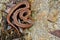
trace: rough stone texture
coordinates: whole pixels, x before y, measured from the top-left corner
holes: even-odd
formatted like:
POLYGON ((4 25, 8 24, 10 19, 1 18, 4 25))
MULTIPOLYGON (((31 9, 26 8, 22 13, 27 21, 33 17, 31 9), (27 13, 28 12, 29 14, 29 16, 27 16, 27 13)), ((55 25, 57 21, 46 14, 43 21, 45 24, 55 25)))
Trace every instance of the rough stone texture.
POLYGON ((9 0, 0 0, 0 3, 5 3, 9 2, 9 0))
POLYGON ((28 33, 27 39, 26 40, 31 40, 32 39, 32 40, 60 40, 60 38, 57 37, 51 34, 50 34, 50 31, 59 30, 60 29, 60 20, 59 20, 60 19, 59 16, 60 16, 60 0, 31 0, 31 1, 34 1, 31 3, 31 10, 34 11, 33 13, 34 14, 35 24, 29 30, 27 28, 26 33, 28 33), (30 39, 29 39, 30 36, 30 39), (28 30, 28 31, 27 31, 28 30))

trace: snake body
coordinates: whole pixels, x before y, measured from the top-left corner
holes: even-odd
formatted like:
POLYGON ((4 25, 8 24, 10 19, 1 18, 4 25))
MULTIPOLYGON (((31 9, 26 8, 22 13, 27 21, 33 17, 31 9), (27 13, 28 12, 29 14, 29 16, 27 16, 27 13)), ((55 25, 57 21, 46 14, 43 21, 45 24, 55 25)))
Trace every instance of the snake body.
POLYGON ((8 15, 7 15, 7 21, 9 25, 11 26, 12 28, 14 28, 17 33, 19 34, 19 32, 18 29, 16 27, 17 26, 18 28, 21 27, 21 28, 28 28, 32 26, 33 22, 31 17, 31 10, 29 10, 29 7, 30 7, 29 4, 27 1, 20 2, 19 4, 18 4, 10 10, 10 12, 8 13, 8 15), (18 19, 21 19, 22 20, 22 23, 21 22, 19 23, 18 19), (25 16, 23 16, 24 13, 26 13, 26 15, 25 16), (11 17, 13 19, 11 23, 11 17), (26 22, 26 23, 23 23, 26 22), (19 16, 17 17, 17 16, 19 16), (15 26, 15 25, 17 25, 15 26), (19 18, 18 18, 19 17, 19 18), (30 21, 30 22, 29 22, 30 21))

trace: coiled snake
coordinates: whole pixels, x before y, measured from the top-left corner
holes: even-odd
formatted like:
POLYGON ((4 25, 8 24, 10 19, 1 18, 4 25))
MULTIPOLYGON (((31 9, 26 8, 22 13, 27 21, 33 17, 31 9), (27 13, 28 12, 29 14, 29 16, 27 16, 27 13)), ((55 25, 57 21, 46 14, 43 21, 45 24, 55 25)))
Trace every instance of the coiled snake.
POLYGON ((28 28, 32 26, 33 24, 33 20, 31 16, 31 12, 29 3, 26 1, 22 1, 24 2, 21 2, 11 9, 7 16, 7 21, 10 26, 15 29, 15 30, 19 35, 19 30, 18 29, 19 27, 24 28, 28 28), (18 22, 18 20, 19 20, 19 21, 18 22), (17 27, 18 27, 18 28, 17 29, 17 27))

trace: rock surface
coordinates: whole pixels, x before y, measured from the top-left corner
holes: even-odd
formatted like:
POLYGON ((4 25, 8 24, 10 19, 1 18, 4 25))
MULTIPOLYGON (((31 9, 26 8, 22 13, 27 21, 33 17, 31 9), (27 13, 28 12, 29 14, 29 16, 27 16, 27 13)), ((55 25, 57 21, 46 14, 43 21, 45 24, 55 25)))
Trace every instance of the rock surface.
POLYGON ((31 9, 33 11, 34 17, 33 18, 35 19, 35 24, 29 30, 27 28, 26 33, 28 33, 27 39, 26 40, 31 40, 32 39, 32 40, 60 40, 60 38, 54 35, 50 34, 50 32, 55 30, 59 30, 60 29, 60 20, 59 20, 60 18, 59 18, 59 15, 60 15, 60 0, 32 0, 33 2, 31 3, 31 9), (30 39, 29 39, 30 36, 30 39), (28 30, 28 31, 27 30, 28 30))

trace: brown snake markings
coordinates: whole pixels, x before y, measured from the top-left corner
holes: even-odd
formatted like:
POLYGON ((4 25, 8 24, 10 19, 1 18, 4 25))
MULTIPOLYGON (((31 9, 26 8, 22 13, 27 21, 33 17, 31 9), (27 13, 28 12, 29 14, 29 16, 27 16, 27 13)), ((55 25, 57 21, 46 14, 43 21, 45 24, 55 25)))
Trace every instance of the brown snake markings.
POLYGON ((19 27, 21 27, 21 28, 28 28, 31 27, 33 25, 33 21, 31 17, 31 10, 29 8, 30 8, 29 3, 26 1, 21 2, 11 9, 10 12, 8 13, 8 15, 7 15, 7 21, 9 25, 11 26, 12 28, 14 28, 15 30, 19 34, 19 30, 18 30, 19 27), (18 20, 20 20, 18 21, 18 20), (15 25, 17 25, 15 26, 15 25), (18 26, 16 27, 16 26, 18 26), (18 28, 17 27, 18 27, 18 28))

